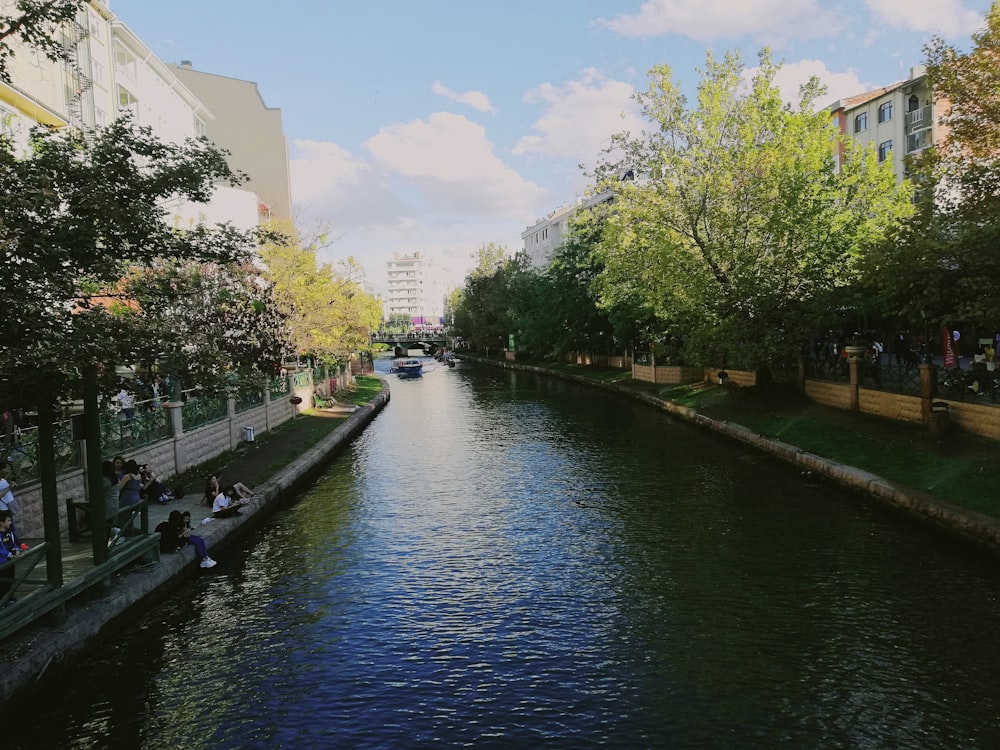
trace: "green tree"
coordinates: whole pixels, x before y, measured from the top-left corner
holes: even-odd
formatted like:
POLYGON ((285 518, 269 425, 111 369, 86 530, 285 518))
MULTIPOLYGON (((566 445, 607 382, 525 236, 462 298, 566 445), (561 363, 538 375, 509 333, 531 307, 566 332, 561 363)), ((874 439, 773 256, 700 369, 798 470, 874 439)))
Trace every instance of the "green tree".
POLYGON ((0 398, 11 403, 33 403, 39 386, 58 394, 74 389, 85 369, 103 363, 110 374, 114 364, 139 360, 170 345, 171 332, 162 330, 163 340, 150 340, 147 314, 157 306, 180 304, 190 293, 180 278, 138 304, 122 279, 142 269, 156 270, 162 262, 186 260, 222 264, 248 264, 257 243, 257 232, 242 232, 226 225, 178 230, 168 225, 165 204, 176 197, 207 203, 217 183, 238 183, 221 152, 203 140, 178 145, 160 142, 148 128, 136 128, 124 118, 91 135, 37 129, 32 136, 30 153, 19 155, 10 139, 0 134, 0 296, 4 300, 0 339, 0 398))
POLYGON ((920 187, 920 210, 893 243, 886 244, 873 265, 883 283, 886 305, 906 312, 912 319, 919 313, 935 321, 956 321, 993 326, 1000 320, 1000 300, 994 291, 1000 284, 1000 257, 995 250, 1000 240, 1000 4, 994 2, 986 16, 986 27, 972 36, 973 48, 966 54, 936 38, 926 46, 928 76, 937 102, 947 104, 946 115, 938 126, 945 134, 943 140, 920 154, 912 169, 920 187))
POLYGON ((363 270, 351 259, 336 264, 320 263, 317 257, 325 239, 321 236, 305 242, 291 223, 287 222, 273 227, 277 232, 276 237, 261 248, 261 257, 267 268, 265 276, 271 285, 279 309, 287 318, 292 343, 298 353, 311 355, 328 364, 345 360, 350 354, 368 346, 371 330, 378 325, 381 315, 380 303, 363 289, 363 270))
POLYGON ((460 304, 455 313, 455 333, 469 339, 473 346, 496 351, 505 347, 509 337, 516 329, 512 309, 513 294, 510 282, 512 275, 516 274, 523 261, 511 257, 504 246, 491 242, 480 246, 474 255, 477 263, 467 276, 461 297, 460 304))
POLYGON ((841 291, 860 277, 862 257, 912 210, 908 186, 897 187, 889 164, 879 164, 874 153, 857 149, 833 127, 827 112, 814 110, 813 103, 822 90, 815 79, 803 87, 798 107, 783 104, 774 80, 779 68, 765 49, 748 88, 740 55, 730 52, 719 62, 709 55, 699 83, 697 101, 691 107, 665 65, 651 70, 649 89, 636 97, 652 127, 644 135, 616 137, 608 159, 597 175, 606 179, 630 169, 643 178, 634 184, 616 185, 619 195, 602 237, 602 305, 630 307, 666 324, 660 334, 683 339, 685 354, 693 363, 717 363, 722 355, 745 367, 761 367, 773 358, 791 353, 802 336, 838 302, 841 291), (845 155, 838 169, 832 157, 839 146, 845 155))

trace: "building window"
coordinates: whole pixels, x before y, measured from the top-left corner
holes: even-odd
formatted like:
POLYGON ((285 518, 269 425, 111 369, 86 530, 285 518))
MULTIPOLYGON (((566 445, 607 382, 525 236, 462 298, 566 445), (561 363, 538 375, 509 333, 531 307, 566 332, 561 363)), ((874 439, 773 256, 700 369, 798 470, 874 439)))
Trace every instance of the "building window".
POLYGON ((120 45, 116 45, 115 52, 115 69, 132 80, 136 80, 136 57, 128 50, 120 45))
POLYGON ((202 119, 195 115, 193 119, 194 123, 194 127, 195 135, 198 137, 207 136, 207 127, 205 123, 202 119))
POLYGON ((88 22, 89 32, 95 39, 100 40, 102 39, 101 28, 101 23, 97 14, 88 11, 88 22))
POLYGON ((907 153, 922 150, 930 146, 930 136, 931 132, 930 128, 925 128, 907 136, 907 153))
POLYGON ((878 123, 884 123, 889 121, 892 119, 893 111, 893 105, 891 101, 885 102, 878 107, 878 123))
POLYGON ((118 88, 118 105, 119 111, 131 111, 134 115, 138 116, 138 100, 134 95, 124 88, 120 86, 118 88))
POLYGON ((862 113, 855 116, 854 127, 854 133, 860 133, 866 131, 868 127, 868 118, 867 113, 862 113))
POLYGON ((95 119, 95 125, 102 128, 106 126, 108 123, 107 113, 101 109, 95 107, 94 113, 95 119))
POLYGON ((92 77, 95 84, 102 88, 105 88, 105 67, 99 62, 93 59, 92 64, 92 77))
POLYGON ((878 151, 878 158, 879 162, 885 161, 889 156, 892 150, 893 143, 892 140, 887 140, 879 144, 878 151))

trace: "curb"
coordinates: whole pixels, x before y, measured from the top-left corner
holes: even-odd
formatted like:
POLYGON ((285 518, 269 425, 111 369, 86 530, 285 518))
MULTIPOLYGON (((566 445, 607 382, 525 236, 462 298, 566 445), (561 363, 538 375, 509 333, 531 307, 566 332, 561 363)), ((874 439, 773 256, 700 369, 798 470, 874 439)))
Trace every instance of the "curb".
POLYGON ((690 423, 746 445, 826 480, 839 487, 865 496, 892 510, 900 511, 911 519, 964 541, 995 557, 1000 557, 1000 520, 950 503, 925 492, 905 486, 859 468, 840 463, 806 451, 796 446, 758 434, 739 424, 708 418, 692 408, 661 399, 648 393, 637 392, 613 383, 604 383, 570 373, 564 373, 513 362, 489 360, 467 355, 455 355, 475 363, 496 366, 574 382, 620 394, 663 410, 690 423))
MULTIPOLYGON (((117 576, 104 592, 67 604, 65 621, 57 625, 33 625, 3 641, 5 658, 0 667, 0 704, 7 708, 7 701, 26 699, 76 656, 141 606, 147 608, 165 597, 199 570, 195 550, 188 545, 177 553, 162 555, 158 563, 130 567, 117 576)), ((383 379, 381 391, 367 404, 359 408, 325 438, 257 488, 257 495, 244 509, 240 523, 232 523, 228 519, 198 526, 197 530, 213 551, 223 549, 262 525, 285 502, 291 499, 322 472, 331 459, 364 430, 390 399, 388 382, 383 379)))

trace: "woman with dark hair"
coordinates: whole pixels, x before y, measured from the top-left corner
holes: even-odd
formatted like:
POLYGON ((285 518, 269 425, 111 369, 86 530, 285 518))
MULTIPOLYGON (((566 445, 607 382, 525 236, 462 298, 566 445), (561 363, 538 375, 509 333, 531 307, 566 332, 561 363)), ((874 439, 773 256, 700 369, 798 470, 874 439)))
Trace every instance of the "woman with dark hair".
POLYGON ((119 509, 119 497, 121 487, 112 462, 105 459, 102 464, 101 482, 102 480, 105 525, 108 529, 108 538, 109 544, 113 542, 118 532, 116 515, 119 509))
POLYGON ((213 568, 217 563, 208 555, 207 546, 203 538, 193 534, 191 528, 185 521, 180 511, 174 510, 169 514, 168 519, 157 526, 155 531, 160 533, 160 546, 161 552, 175 552, 190 544, 194 546, 202 568, 213 568))
MULTIPOLYGON (((119 479, 120 492, 118 505, 120 510, 139 503, 140 499, 141 484, 138 465, 135 460, 130 459, 125 463, 124 470, 119 479)), ((123 526, 127 534, 133 534, 136 530, 133 519, 123 526)))

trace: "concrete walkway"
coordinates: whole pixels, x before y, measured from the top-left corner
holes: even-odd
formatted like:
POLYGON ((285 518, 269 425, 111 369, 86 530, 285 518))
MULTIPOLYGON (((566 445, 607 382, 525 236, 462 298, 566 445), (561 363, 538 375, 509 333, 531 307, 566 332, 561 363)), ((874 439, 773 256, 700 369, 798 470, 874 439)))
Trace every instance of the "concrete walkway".
MULTIPOLYGON (((65 620, 57 625, 33 625, 5 640, 0 658, 0 706, 28 699, 64 666, 98 640, 108 634, 139 607, 147 608, 166 596, 188 578, 201 572, 193 547, 188 546, 175 554, 162 554, 158 563, 131 566, 113 577, 107 589, 100 595, 82 596, 68 605, 65 620)), ((190 510, 195 531, 205 538, 211 556, 222 555, 226 546, 264 524, 282 503, 294 497, 320 474, 331 459, 368 425, 389 401, 389 385, 383 380, 382 391, 368 404, 359 408, 329 435, 271 478, 255 487, 255 496, 238 517, 200 524, 202 519, 211 516, 211 509, 201 504, 200 488, 196 488, 183 498, 166 505, 150 505, 148 526, 152 530, 174 510, 190 510)))

